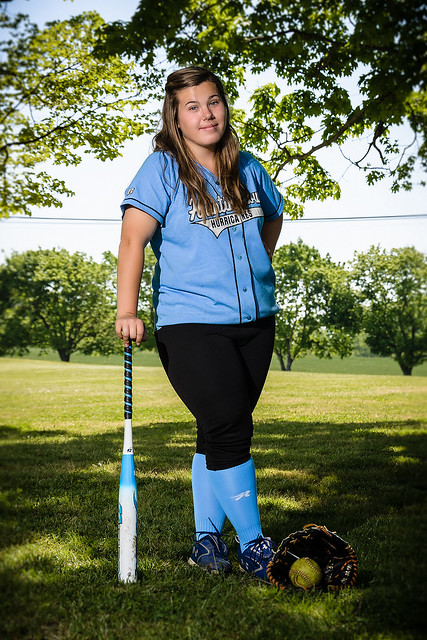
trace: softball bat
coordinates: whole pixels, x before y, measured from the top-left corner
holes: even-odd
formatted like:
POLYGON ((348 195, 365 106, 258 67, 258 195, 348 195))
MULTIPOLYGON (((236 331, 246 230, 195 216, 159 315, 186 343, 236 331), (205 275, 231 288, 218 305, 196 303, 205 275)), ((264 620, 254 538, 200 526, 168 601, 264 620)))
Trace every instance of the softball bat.
POLYGON ((132 345, 124 348, 124 438, 119 489, 119 511, 118 544, 119 553, 118 564, 118 577, 121 582, 130 583, 136 582, 137 578, 137 490, 133 446, 132 423, 132 345))

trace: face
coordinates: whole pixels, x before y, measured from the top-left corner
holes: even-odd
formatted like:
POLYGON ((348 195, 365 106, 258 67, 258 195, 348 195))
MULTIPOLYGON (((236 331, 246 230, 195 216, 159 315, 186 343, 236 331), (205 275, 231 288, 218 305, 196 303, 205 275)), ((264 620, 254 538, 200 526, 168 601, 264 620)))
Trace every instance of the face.
POLYGON ((177 91, 178 107, 178 126, 187 145, 197 159, 200 155, 204 155, 207 150, 214 152, 217 144, 221 139, 224 133, 226 124, 226 107, 219 95, 216 85, 212 82, 206 81, 199 85, 177 91))

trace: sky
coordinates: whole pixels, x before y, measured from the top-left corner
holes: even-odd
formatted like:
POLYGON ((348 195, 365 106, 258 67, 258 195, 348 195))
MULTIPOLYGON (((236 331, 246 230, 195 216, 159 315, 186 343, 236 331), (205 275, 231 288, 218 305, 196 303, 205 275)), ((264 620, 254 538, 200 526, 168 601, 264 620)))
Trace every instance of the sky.
MULTIPOLYGON (((411 192, 391 193, 389 184, 384 182, 371 187, 365 183, 363 173, 353 167, 349 168, 339 149, 322 151, 323 163, 340 185, 342 194, 339 201, 328 199, 323 202, 310 202, 306 204, 304 218, 298 222, 285 219, 279 243, 296 242, 299 237, 308 245, 316 247, 324 256, 328 252, 334 261, 342 262, 350 261, 355 252, 366 251, 372 245, 378 245, 387 250, 397 247, 412 246, 427 254, 427 189, 417 185, 411 192), (371 219, 380 216, 384 219, 371 219), (363 219, 350 220, 355 217, 363 219)), ((65 199, 62 209, 33 208, 33 218, 14 216, 8 219, 0 219, 0 263, 14 251, 20 252, 30 249, 64 248, 71 252, 80 251, 101 261, 103 252, 107 250, 117 254, 120 232, 120 205, 124 192, 137 170, 151 150, 151 138, 145 136, 127 143, 120 157, 112 161, 101 162, 87 156, 78 167, 55 167, 55 175, 65 180, 68 187, 77 193, 74 197, 65 199)), ((28 14, 33 21, 43 25, 46 21, 65 18, 89 10, 97 10, 105 20, 127 20, 133 15, 139 0, 13 0, 0 3, 1 8, 11 14, 19 12, 28 14)), ((404 132, 406 142, 411 139, 411 131, 404 132)), ((420 173, 415 177, 419 180, 426 178, 420 173)))

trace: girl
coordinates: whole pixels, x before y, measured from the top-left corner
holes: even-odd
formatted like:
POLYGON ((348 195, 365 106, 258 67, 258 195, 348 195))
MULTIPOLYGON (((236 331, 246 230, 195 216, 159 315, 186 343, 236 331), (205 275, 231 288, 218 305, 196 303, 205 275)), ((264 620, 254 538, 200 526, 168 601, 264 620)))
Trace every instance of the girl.
POLYGON ((252 414, 264 384, 271 359, 274 340, 274 315, 278 310, 274 297, 274 274, 270 262, 280 233, 284 202, 265 170, 249 153, 239 152, 238 138, 230 123, 229 110, 222 83, 211 71, 198 67, 190 67, 173 72, 167 79, 162 116, 162 129, 155 137, 154 151, 143 164, 127 190, 122 205, 123 218, 118 267, 118 302, 116 331, 126 347, 132 339, 139 345, 146 339, 146 329, 137 315, 138 294, 144 262, 144 248, 150 242, 157 261, 153 283, 153 298, 156 315, 155 335, 162 364, 174 389, 195 417, 197 424, 197 444, 192 466, 195 536, 189 563, 215 573, 231 571, 227 547, 221 534, 227 516, 236 530, 240 568, 266 581, 266 567, 274 551, 271 539, 263 536, 258 509, 255 472, 250 450, 253 431, 252 414))

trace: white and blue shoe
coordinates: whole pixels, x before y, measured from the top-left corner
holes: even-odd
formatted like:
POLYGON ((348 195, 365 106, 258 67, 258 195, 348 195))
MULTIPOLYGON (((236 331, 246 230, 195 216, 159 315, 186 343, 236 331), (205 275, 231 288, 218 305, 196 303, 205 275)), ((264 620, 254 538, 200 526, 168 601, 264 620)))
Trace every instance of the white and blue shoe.
POLYGON ((194 541, 191 555, 187 562, 191 565, 199 567, 211 573, 220 574, 218 573, 229 574, 232 570, 232 566, 228 559, 229 550, 226 544, 223 540, 220 533, 214 532, 209 532, 200 539, 194 541))
MULTIPOLYGON (((238 550, 238 557, 240 568, 243 571, 251 574, 262 581, 269 582, 267 575, 267 565, 272 559, 275 551, 274 548, 274 544, 271 538, 259 536, 258 538, 245 544, 245 550, 241 552, 240 543, 238 550)), ((237 536, 235 541, 239 542, 237 536)))

